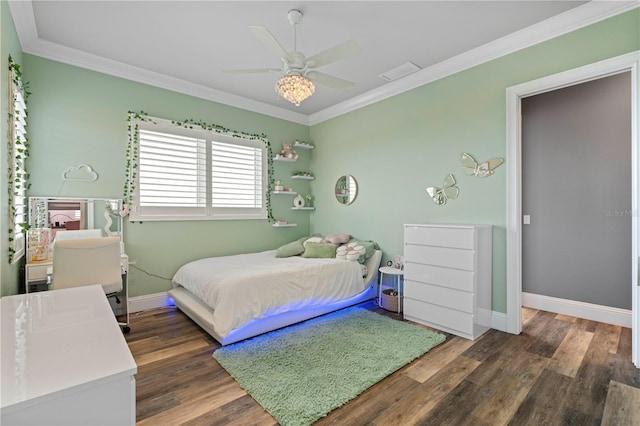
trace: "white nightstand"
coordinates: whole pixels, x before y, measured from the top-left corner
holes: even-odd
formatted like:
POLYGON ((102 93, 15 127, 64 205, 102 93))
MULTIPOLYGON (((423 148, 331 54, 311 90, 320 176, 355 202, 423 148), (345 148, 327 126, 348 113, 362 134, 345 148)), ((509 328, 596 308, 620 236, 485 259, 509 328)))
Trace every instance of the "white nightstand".
POLYGON ((399 313, 402 313, 402 302, 403 292, 402 288, 404 271, 393 267, 385 266, 379 268, 380 278, 378 289, 378 302, 379 306, 385 309, 399 313), (384 274, 388 275, 392 275, 396 277, 394 287, 389 289, 395 292, 395 296, 391 296, 383 293, 384 274), (386 304, 383 300, 393 301, 394 303, 386 304))

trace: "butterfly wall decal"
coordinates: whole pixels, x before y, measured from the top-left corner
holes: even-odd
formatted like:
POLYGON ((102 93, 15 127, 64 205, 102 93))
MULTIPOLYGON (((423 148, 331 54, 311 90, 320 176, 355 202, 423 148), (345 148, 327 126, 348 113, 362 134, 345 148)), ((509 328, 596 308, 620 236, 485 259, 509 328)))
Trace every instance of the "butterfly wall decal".
POLYGON ((491 175, 494 173, 494 169, 504 163, 504 158, 495 158, 491 159, 479 164, 472 158, 470 154, 463 153, 459 156, 462 162, 462 169, 467 175, 479 177, 486 177, 491 175))
POLYGON ((448 174, 444 179, 443 188, 433 187, 429 187, 425 189, 429 195, 437 205, 444 205, 448 199, 457 199, 459 192, 459 188, 455 186, 456 182, 452 174, 448 174))

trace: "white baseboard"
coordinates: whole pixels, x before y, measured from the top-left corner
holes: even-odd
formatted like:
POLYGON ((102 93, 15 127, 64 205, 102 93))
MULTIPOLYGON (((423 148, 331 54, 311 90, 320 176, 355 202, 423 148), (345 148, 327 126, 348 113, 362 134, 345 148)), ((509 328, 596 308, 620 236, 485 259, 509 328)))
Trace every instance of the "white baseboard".
POLYGON ((507 315, 504 313, 499 312, 495 311, 492 311, 491 324, 491 328, 500 331, 507 332, 507 315))
MULTIPOLYGON (((158 293, 134 297, 129 298, 129 313, 141 312, 143 311, 165 307, 174 306, 173 300, 168 295, 166 291, 161 293, 158 293)), ((505 313, 492 311, 491 316, 491 328, 500 331, 507 332, 507 317, 505 313)))
MULTIPOLYGON (((522 305, 527 307, 569 315, 617 325, 621 325, 625 327, 631 327, 631 311, 603 306, 567 300, 527 293, 522 293, 522 305), (602 319, 603 315, 595 316, 588 313, 580 313, 574 308, 578 305, 590 307, 594 307, 600 311, 610 312, 614 311, 623 319, 623 323, 613 322, 616 318, 612 319, 602 319), (561 305, 567 305, 574 309, 565 308, 544 302, 548 300, 553 301, 559 301, 561 305)), ((147 294, 143 296, 129 297, 129 313, 146 311, 150 309, 165 308, 169 306, 174 306, 173 301, 166 292, 161 293, 147 294)), ((491 311, 491 328, 500 331, 507 332, 507 314, 501 312, 491 311)))
POLYGON ((139 312, 163 307, 173 306, 172 299, 168 295, 166 291, 161 293, 157 293, 139 296, 129 298, 128 301, 129 313, 139 312))
POLYGON ((558 298, 522 292, 522 306, 586 319, 630 328, 632 327, 632 311, 623 309, 558 298))
MULTIPOLYGON (((158 293, 133 297, 129 297, 129 312, 131 313, 140 312, 148 310, 172 306, 174 306, 173 300, 168 295, 166 291, 161 293, 158 293)), ((500 312, 492 311, 492 321, 491 328, 501 331, 506 331, 506 314, 500 312)))

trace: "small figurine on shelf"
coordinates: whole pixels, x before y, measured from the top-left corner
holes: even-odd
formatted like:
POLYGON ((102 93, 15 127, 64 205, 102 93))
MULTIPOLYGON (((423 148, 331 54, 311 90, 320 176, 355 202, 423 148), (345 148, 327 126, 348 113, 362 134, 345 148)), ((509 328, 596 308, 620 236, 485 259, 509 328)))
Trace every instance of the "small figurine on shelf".
POLYGON ((310 143, 298 140, 297 138, 294 143, 294 146, 300 147, 306 149, 312 149, 314 146, 310 143))
POLYGON ((305 201, 304 197, 301 196, 303 195, 297 194, 293 201, 293 203, 294 207, 298 208, 302 208, 305 207, 305 201))

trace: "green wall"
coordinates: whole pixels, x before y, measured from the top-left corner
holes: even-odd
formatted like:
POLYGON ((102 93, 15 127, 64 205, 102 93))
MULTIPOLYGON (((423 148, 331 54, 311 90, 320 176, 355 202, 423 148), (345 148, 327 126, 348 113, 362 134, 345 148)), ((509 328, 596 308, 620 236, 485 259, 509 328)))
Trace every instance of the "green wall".
POLYGON ((506 156, 506 89, 514 85, 640 49, 640 9, 635 10, 467 70, 311 127, 311 137, 317 146, 310 166, 318 178, 313 184, 316 193, 318 209, 312 216, 312 233, 345 232, 377 241, 383 248, 385 259, 403 253, 403 223, 485 223, 494 225, 493 240, 493 311, 506 312, 506 200, 507 178, 505 165, 500 166, 490 178, 469 177, 462 172, 459 155, 464 152, 471 154, 477 161, 506 156), (338 176, 346 173, 353 174, 359 183, 359 194, 353 206, 338 205, 332 194, 333 186, 338 176), (438 207, 427 195, 426 188, 430 186, 442 187, 443 179, 449 173, 453 173, 460 191, 459 197, 438 207))
MULTIPOLYGON (((127 110, 142 111, 156 117, 181 120, 190 118, 250 133, 266 133, 276 153, 280 151, 282 141, 308 140, 309 127, 193 97, 24 54, 24 79, 30 81, 32 94, 29 100, 29 126, 32 153, 28 165, 31 175, 31 196, 122 197, 127 139, 127 110), (94 182, 63 181, 62 174, 66 168, 81 164, 90 165, 100 177, 94 182)), ((309 232, 309 213, 291 212, 292 196, 273 196, 272 201, 275 217, 299 223, 295 228, 274 228, 265 220, 219 221, 196 221, 125 223, 125 246, 132 265, 129 284, 131 297, 160 292, 170 289, 170 279, 181 264, 198 258, 271 249, 309 232)), ((310 189, 308 182, 286 180, 292 170, 309 168, 309 155, 301 154, 298 163, 275 163, 276 173, 286 184, 305 193, 310 189)))
MULTIPOLYGON (((192 118, 251 133, 266 133, 276 152, 283 141, 310 140, 317 146, 312 152, 301 152, 298 164, 276 163, 276 178, 306 195, 310 188, 316 199, 317 210, 311 213, 290 211, 292 197, 272 197, 275 217, 299 223, 297 228, 274 229, 265 221, 221 221, 125 223, 126 248, 132 262, 130 284, 132 297, 169 290, 171 276, 184 262, 201 257, 265 250, 310 233, 348 232, 360 238, 374 239, 382 246, 386 259, 403 252, 402 224, 432 222, 485 223, 494 224, 493 310, 506 312, 506 165, 499 167, 493 177, 481 179, 463 175, 458 157, 464 151, 481 161, 494 157, 505 157, 506 88, 519 83, 640 49, 640 13, 638 9, 459 73, 333 119, 310 127, 32 56, 13 54, 23 65, 25 80, 30 81, 29 120, 32 155, 28 164, 32 179, 31 196, 58 196, 121 197, 124 180, 127 110, 143 110, 153 116, 172 119, 192 118), (339 174, 352 173, 361 185, 358 198, 352 206, 339 205, 333 197, 333 186, 339 174), (425 187, 440 186, 446 174, 454 173, 461 195, 440 208, 427 197, 425 187), (95 183, 63 182, 62 173, 69 165, 88 164, 101 176, 95 183), (312 184, 287 178, 292 170, 312 170, 317 178, 312 184)), ((4 82, 7 53, 19 48, 6 3, 2 2, 2 53, 4 82), (11 42, 6 46, 7 32, 11 42)), ((2 295, 17 292, 17 269, 2 263, 2 295)), ((2 132, 2 153, 6 162, 6 132, 2 132)), ((6 234, 2 234, 2 254, 6 260, 6 234)), ((3 89, 2 108, 6 108, 6 93, 3 89)), ((2 192, 3 212, 6 208, 6 195, 2 192)))
POLYGON ((9 248, 8 239, 8 199, 7 188, 8 182, 7 178, 8 152, 7 148, 8 140, 7 122, 9 98, 8 89, 8 58, 10 54, 16 63, 23 64, 23 56, 13 21, 7 3, 3 0, 0 4, 0 163, 5 167, 0 167, 3 171, 0 175, 0 230, 0 283, 0 296, 17 294, 19 286, 19 278, 23 262, 19 261, 13 264, 9 264, 8 259, 9 248))

